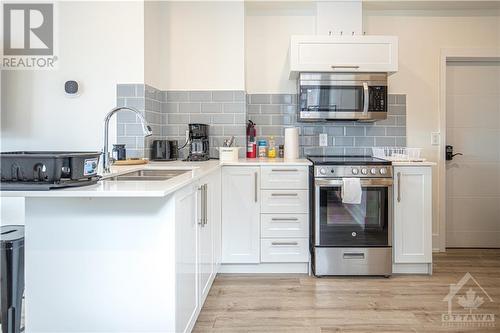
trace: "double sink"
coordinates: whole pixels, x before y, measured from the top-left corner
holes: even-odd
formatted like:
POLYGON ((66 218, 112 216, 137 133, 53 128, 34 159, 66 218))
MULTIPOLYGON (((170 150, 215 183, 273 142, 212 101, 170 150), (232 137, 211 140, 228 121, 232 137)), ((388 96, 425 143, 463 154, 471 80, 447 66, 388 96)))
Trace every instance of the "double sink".
POLYGON ((108 178, 105 180, 122 181, 163 181, 168 180, 177 176, 179 176, 192 171, 191 169, 186 169, 164 170, 149 170, 145 169, 147 170, 142 170, 134 171, 119 175, 108 178))

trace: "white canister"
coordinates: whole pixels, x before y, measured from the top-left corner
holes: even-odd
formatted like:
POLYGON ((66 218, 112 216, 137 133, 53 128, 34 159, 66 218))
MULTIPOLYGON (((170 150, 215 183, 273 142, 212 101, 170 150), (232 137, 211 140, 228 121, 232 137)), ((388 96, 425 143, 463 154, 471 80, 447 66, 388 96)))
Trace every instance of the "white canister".
POLYGON ((240 147, 219 147, 219 158, 220 162, 235 162, 238 160, 239 156, 239 151, 240 147))
POLYGON ((293 160, 294 159, 298 159, 299 157, 299 128, 295 127, 291 127, 289 128, 285 128, 284 149, 284 158, 287 159, 293 160))

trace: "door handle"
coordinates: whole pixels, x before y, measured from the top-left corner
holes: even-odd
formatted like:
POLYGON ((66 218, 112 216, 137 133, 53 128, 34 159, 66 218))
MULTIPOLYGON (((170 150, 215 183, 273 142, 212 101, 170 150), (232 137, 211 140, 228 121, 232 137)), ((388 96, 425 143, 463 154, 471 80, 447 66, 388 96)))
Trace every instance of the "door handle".
POLYGON ((297 246, 298 244, 298 242, 272 242, 271 245, 274 246, 297 246))
POLYGON ((368 112, 369 104, 369 93, 368 84, 367 82, 363 82, 363 90, 364 94, 363 107, 363 113, 367 113, 368 112))
POLYGON ((275 197, 282 196, 288 196, 292 197, 293 195, 293 197, 298 196, 298 193, 272 193, 271 196, 277 196, 275 197))
POLYGON ((398 182, 397 180, 398 184, 398 188, 397 201, 400 202, 401 200, 401 190, 400 192, 401 184, 400 186, 401 182, 401 172, 398 172, 397 174, 398 182))
POLYGON ((343 253, 343 259, 363 259, 365 258, 365 254, 363 253, 343 253))
POLYGON ((204 189, 204 201, 203 199, 204 205, 204 214, 203 218, 204 222, 204 226, 208 224, 208 184, 205 184, 203 185, 204 189))
POLYGON ((275 172, 298 172, 298 169, 273 169, 270 171, 275 172))
POLYGON ((254 201, 257 202, 258 202, 258 174, 256 171, 254 174, 254 201))
POLYGON ((454 149, 452 145, 447 145, 445 149, 446 153, 446 160, 449 161, 453 160, 454 157, 458 155, 463 156, 463 154, 461 153, 453 153, 453 149, 454 149))
POLYGON ((357 65, 332 65, 331 68, 334 69, 347 69, 351 68, 354 69, 358 69, 361 67, 357 65))
POLYGON ((273 218, 270 220, 275 221, 298 221, 298 218, 273 218))
POLYGON ((204 222, 204 204, 203 199, 204 201, 204 196, 203 191, 204 185, 200 185, 198 188, 198 190, 200 193, 200 207, 199 205, 200 210, 199 211, 200 215, 198 219, 198 225, 202 226, 203 228, 204 222))

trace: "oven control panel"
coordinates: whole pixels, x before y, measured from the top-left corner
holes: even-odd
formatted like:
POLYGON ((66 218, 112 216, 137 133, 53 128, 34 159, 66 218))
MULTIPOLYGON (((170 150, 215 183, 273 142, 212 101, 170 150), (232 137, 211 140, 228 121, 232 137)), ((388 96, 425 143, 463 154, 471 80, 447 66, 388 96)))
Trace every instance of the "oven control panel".
POLYGON ((347 165, 337 166, 333 166, 329 165, 321 166, 314 166, 314 171, 315 177, 324 178, 352 177, 365 178, 392 178, 392 167, 389 165, 379 165, 373 166, 367 165, 345 166, 347 165))

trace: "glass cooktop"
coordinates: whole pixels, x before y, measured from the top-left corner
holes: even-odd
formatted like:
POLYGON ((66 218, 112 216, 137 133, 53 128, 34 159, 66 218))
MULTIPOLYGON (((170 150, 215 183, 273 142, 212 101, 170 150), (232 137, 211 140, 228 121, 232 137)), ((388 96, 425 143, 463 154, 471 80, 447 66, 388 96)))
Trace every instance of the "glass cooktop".
POLYGON ((385 160, 381 159, 370 156, 347 156, 325 155, 311 155, 306 157, 315 165, 390 165, 392 162, 385 160))

